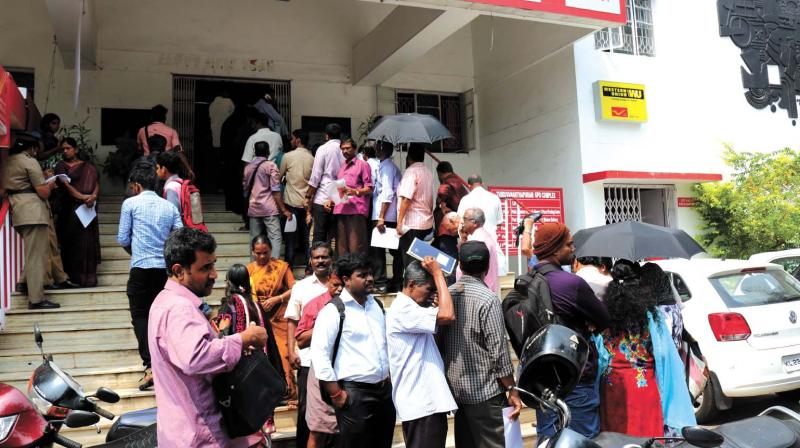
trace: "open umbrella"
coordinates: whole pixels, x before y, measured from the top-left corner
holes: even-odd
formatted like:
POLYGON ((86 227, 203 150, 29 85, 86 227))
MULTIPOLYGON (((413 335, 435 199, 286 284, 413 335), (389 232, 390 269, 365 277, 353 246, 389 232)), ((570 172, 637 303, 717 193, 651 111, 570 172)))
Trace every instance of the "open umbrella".
POLYGON ((432 143, 453 137, 446 127, 438 120, 434 117, 430 115, 410 113, 385 116, 378 122, 366 138, 370 139, 384 141, 394 144, 409 143, 432 143))
POLYGON ((694 255, 705 251, 702 246, 684 231, 638 222, 628 221, 581 230, 573 236, 576 247, 576 257, 591 256, 619 258, 635 261, 647 258, 690 258, 694 255))

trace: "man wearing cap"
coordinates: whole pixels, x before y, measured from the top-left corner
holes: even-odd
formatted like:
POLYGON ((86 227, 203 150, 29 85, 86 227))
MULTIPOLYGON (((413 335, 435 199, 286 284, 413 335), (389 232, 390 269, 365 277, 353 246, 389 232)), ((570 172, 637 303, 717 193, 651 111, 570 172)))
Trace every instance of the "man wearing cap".
POLYGON ((484 242, 468 241, 462 245, 459 254, 459 261, 463 275, 455 284, 449 287, 455 312, 455 321, 441 330, 444 343, 443 358, 447 379, 458 407, 454 421, 455 443, 457 447, 478 447, 499 448, 505 446, 502 409, 510 405, 514 408, 509 418, 517 419, 521 409, 521 402, 517 391, 513 389, 515 385, 500 302, 495 293, 486 286, 484 278, 489 268, 490 251, 484 242))
MULTIPOLYGON (((601 331, 609 325, 610 317, 605 307, 595 295, 591 287, 583 278, 560 269, 546 271, 544 275, 548 284, 555 314, 561 319, 562 324, 576 331, 588 340, 592 333, 601 331)), ((598 356, 594 344, 589 344, 590 353, 579 383, 571 394, 565 399, 573 417, 568 427, 590 439, 599 433, 599 396, 595 386, 598 356)), ((559 223, 546 223, 536 230, 534 241, 534 253, 540 262, 533 268, 539 270, 546 264, 552 264, 558 267, 572 265, 575 249, 573 239, 566 225, 559 223)), ((558 416, 554 413, 537 410, 537 435, 551 437, 555 435, 558 416)))

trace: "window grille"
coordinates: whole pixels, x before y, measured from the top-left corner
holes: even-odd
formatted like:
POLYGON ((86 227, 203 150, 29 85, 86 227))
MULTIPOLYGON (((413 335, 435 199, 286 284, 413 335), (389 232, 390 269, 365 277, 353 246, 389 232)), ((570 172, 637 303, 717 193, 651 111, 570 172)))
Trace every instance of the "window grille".
POLYGON ((599 50, 634 55, 655 56, 655 48, 653 26, 652 4, 651 0, 627 0, 627 23, 621 27, 607 28, 595 32, 595 48, 599 50))
POLYGON ((462 100, 458 94, 441 94, 422 92, 396 92, 396 113, 417 113, 430 115, 438 119, 450 131, 454 138, 441 141, 432 145, 432 152, 452 153, 464 151, 463 138, 462 100))
POLYGON ((629 221, 641 221, 641 201, 640 190, 639 186, 621 185, 616 186, 605 186, 605 208, 606 224, 629 221))

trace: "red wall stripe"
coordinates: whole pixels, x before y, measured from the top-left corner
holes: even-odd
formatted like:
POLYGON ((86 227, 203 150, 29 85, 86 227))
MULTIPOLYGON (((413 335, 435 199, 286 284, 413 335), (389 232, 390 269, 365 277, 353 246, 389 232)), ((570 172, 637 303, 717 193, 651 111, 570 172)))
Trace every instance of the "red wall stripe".
POLYGON ((609 179, 629 179, 652 180, 676 180, 699 181, 722 181, 722 175, 714 173, 686 173, 664 172, 619 171, 602 171, 591 173, 583 174, 583 182, 586 183, 609 179))

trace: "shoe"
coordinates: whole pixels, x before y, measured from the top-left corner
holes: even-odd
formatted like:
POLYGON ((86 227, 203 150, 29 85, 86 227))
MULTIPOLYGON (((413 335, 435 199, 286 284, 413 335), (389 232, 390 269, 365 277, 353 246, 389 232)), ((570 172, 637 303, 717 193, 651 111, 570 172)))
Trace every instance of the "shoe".
POLYGON ((61 288, 60 284, 58 284, 52 283, 54 284, 46 285, 44 286, 44 290, 57 290, 61 289, 61 288))
POLYGON ((36 304, 30 303, 28 305, 28 310, 34 310, 55 309, 60 308, 60 304, 52 302, 48 300, 44 300, 36 304))
POLYGON ((27 294, 28 292, 28 290, 27 283, 17 283, 15 287, 16 292, 20 293, 21 294, 27 294))
POLYGON ((152 370, 151 368, 146 368, 144 372, 144 376, 139 380, 138 390, 143 391, 148 390, 154 386, 154 382, 152 370))
POLYGON ((81 285, 80 285, 72 281, 68 279, 58 285, 60 289, 70 289, 81 288, 81 285))

